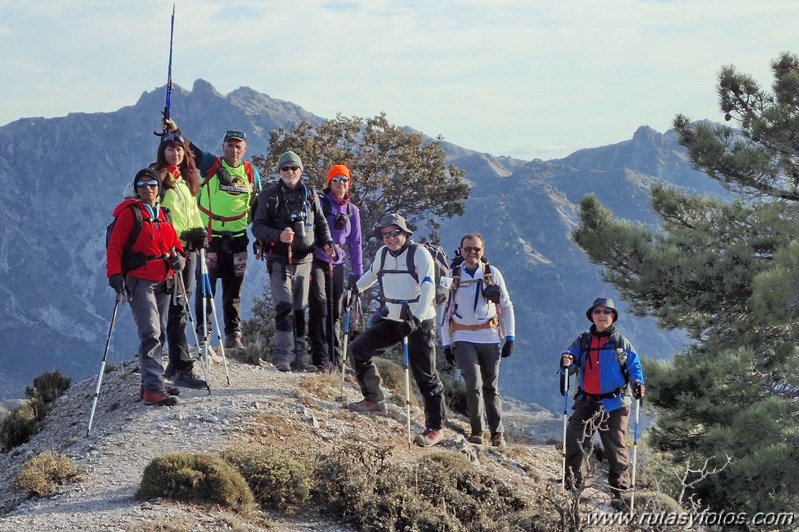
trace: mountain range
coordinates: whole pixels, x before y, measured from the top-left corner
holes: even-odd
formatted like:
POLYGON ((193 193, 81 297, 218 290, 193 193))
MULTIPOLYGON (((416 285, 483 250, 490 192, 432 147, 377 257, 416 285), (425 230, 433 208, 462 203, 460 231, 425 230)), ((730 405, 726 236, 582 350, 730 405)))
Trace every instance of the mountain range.
MULTIPOLYGON (((54 369, 74 378, 88 377, 99 369, 115 299, 105 277, 105 229, 124 189, 137 170, 153 161, 158 139, 150 133, 158 128, 165 87, 143 93, 135 104, 109 113, 73 113, 57 118, 23 118, 0 127, 0 337, 0 397, 19 397, 35 375, 54 369)), ((473 151, 444 142, 449 161, 465 171, 472 188, 464 216, 441 221, 442 244, 451 254, 465 231, 480 231, 485 237, 487 257, 502 271, 513 299, 517 326, 517 350, 501 367, 501 390, 506 396, 556 409, 558 401, 556 373, 558 355, 588 324, 584 311, 598 295, 618 296, 601 278, 601 272, 569 238, 579 221, 578 204, 581 197, 592 192, 618 216, 656 229, 658 222, 649 203, 649 187, 661 181, 694 193, 723 194, 717 183, 694 169, 672 131, 661 133, 642 125, 630 139, 612 145, 580 150, 562 159, 525 161, 473 151)), ((173 86, 171 113, 186 134, 201 148, 221 153, 221 136, 227 128, 241 129, 248 133, 248 157, 267 153, 269 131, 307 120, 316 125, 324 120, 295 105, 243 87, 223 96, 205 80, 197 80, 189 90, 173 86)), ((660 330, 651 318, 633 318, 617 298, 621 313, 619 325, 645 359, 668 359, 686 340, 680 332, 660 330)), ((110 358, 130 358, 138 343, 128 309, 122 310, 112 337, 110 358)), ((261 295, 266 279, 263 263, 250 260, 243 298, 245 318, 250 316, 253 297, 261 295)))

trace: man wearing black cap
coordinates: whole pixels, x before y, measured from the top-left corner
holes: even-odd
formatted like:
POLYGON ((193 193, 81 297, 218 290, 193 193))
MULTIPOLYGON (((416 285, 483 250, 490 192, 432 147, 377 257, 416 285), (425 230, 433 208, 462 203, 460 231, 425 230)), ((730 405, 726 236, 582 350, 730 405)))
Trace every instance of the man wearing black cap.
MULTIPOLYGON (((248 161, 243 160, 247 147, 247 135, 240 130, 228 130, 222 139, 223 157, 203 151, 191 142, 197 168, 201 174, 201 188, 198 198, 201 218, 206 226, 209 240, 206 258, 212 297, 215 293, 217 279, 221 279, 223 295, 224 345, 225 349, 241 349, 241 293, 247 262, 249 240, 246 231, 252 219, 260 186, 260 176, 258 170, 248 161)), ((202 285, 198 287, 195 303, 198 320, 198 335, 202 335, 203 327, 201 322, 203 297, 202 285)), ((173 119, 167 119, 163 122, 169 134, 177 132, 178 128, 173 119)), ((211 315, 206 315, 207 331, 211 332, 211 315)), ((202 338, 201 343, 209 342, 209 338, 202 338)))
POLYGON ((351 411, 385 413, 386 409, 378 371, 372 360, 373 356, 381 354, 399 344, 407 336, 410 368, 424 399, 425 430, 416 437, 416 444, 425 447, 432 446, 443 440, 443 424, 446 416, 442 385, 435 364, 434 333, 435 309, 433 305, 435 294, 433 259, 427 249, 409 240, 412 234, 403 217, 396 214, 386 214, 379 222, 373 234, 385 244, 378 251, 372 265, 358 281, 354 289, 359 293, 379 281, 382 304, 382 318, 355 339, 352 345, 352 354, 357 378, 365 400, 348 405, 351 411), (409 271, 412 262, 415 272, 409 271))
POLYGON ((631 407, 631 394, 637 399, 642 399, 646 392, 640 358, 631 343, 615 329, 615 323, 619 318, 612 298, 598 297, 585 313, 592 325, 589 331, 581 334, 561 356, 561 367, 572 375, 579 370, 578 386, 573 407, 574 413, 569 419, 566 435, 566 486, 572 488, 582 488, 582 466, 584 451, 597 428, 608 459, 609 469, 608 474, 612 497, 611 505, 616 509, 623 509, 621 494, 630 488, 626 435, 631 407))

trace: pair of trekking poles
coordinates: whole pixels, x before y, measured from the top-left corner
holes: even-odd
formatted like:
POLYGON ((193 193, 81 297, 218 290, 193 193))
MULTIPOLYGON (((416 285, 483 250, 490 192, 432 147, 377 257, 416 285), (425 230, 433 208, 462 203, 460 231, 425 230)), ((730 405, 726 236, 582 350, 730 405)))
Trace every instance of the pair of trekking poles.
MULTIPOLYGON (((567 368, 561 368, 563 381, 562 387, 564 398, 562 438, 562 488, 565 489, 566 485, 567 472, 566 455, 567 432, 568 412, 569 372, 567 368)), ((637 450, 639 435, 640 407, 641 399, 636 397, 635 407, 634 440, 631 479, 630 515, 634 514, 634 505, 636 489, 636 482, 637 450)))
MULTIPOLYGON (((201 291, 203 299, 203 332, 205 340, 203 344, 202 363, 204 375, 209 395, 211 394, 209 379, 210 366, 209 362, 207 320, 207 301, 210 304, 223 361, 227 384, 230 385, 230 380, 228 367, 217 316, 206 260, 205 247, 199 247, 198 254, 201 271, 201 291)), ((130 301, 126 289, 117 294, 113 310, 100 368, 97 379, 87 430, 87 436, 90 435, 103 378, 107 362, 112 335, 120 303, 130 301)), ((187 291, 180 272, 176 272, 175 277, 187 307, 187 312, 198 350, 200 345, 195 322, 188 297, 187 291)))

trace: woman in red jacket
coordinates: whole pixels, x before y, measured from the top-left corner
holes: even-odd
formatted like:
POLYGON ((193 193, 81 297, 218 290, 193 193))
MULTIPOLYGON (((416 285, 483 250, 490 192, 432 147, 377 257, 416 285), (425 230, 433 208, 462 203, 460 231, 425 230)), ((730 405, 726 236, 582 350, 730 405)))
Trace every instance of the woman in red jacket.
POLYGON ((183 248, 174 228, 158 203, 161 186, 161 179, 158 173, 151 169, 142 169, 136 175, 133 182, 137 199, 126 199, 114 209, 115 224, 110 236, 107 251, 107 273, 110 285, 119 294, 127 293, 140 340, 139 355, 142 384, 141 395, 146 405, 175 405, 178 399, 165 394, 161 356, 166 333, 169 304, 171 296, 174 272, 182 269, 185 263, 182 254, 183 248))

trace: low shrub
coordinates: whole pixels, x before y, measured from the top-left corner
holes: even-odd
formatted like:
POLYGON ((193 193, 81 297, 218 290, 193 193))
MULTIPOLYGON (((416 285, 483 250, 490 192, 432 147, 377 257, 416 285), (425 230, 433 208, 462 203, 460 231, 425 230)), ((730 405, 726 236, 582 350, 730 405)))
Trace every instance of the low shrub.
POLYGON ((174 452, 164 454, 156 458, 145 468, 141 484, 135 495, 137 499, 142 500, 159 497, 164 497, 183 501, 208 502, 246 510, 253 502, 253 496, 245 480, 237 470, 219 456, 207 453, 174 452))
POLYGON ((13 484, 15 488, 36 496, 41 496, 51 492, 56 485, 60 485, 75 478, 77 474, 77 466, 68 456, 52 451, 45 451, 33 457, 24 464, 13 480, 13 484))
POLYGON ((311 486, 310 468, 303 459, 291 453, 268 447, 239 447, 222 452, 222 457, 239 471, 247 482, 257 502, 264 508, 275 508, 281 510, 287 510, 303 504, 309 499, 311 486))
MULTIPOLYGON (((374 357, 373 361, 377 368, 381 378, 383 386, 390 390, 395 397, 400 400, 398 402, 404 405, 405 393, 405 372, 404 367, 391 360, 378 357, 374 357)), ((412 373, 408 373, 411 381, 410 394, 410 404, 413 406, 419 406, 418 389, 413 378, 412 373)))
POLYGON ((44 373, 34 378, 32 386, 26 387, 25 395, 29 398, 40 398, 44 404, 48 404, 53 402, 65 392, 71 386, 71 379, 63 376, 57 369, 53 371, 44 373))
POLYGON ((44 404, 39 397, 27 400, 22 404, 14 408, 4 417, 0 423, 0 440, 3 450, 9 450, 28 441, 31 436, 35 433, 38 427, 38 422, 43 418, 46 409, 44 404))

